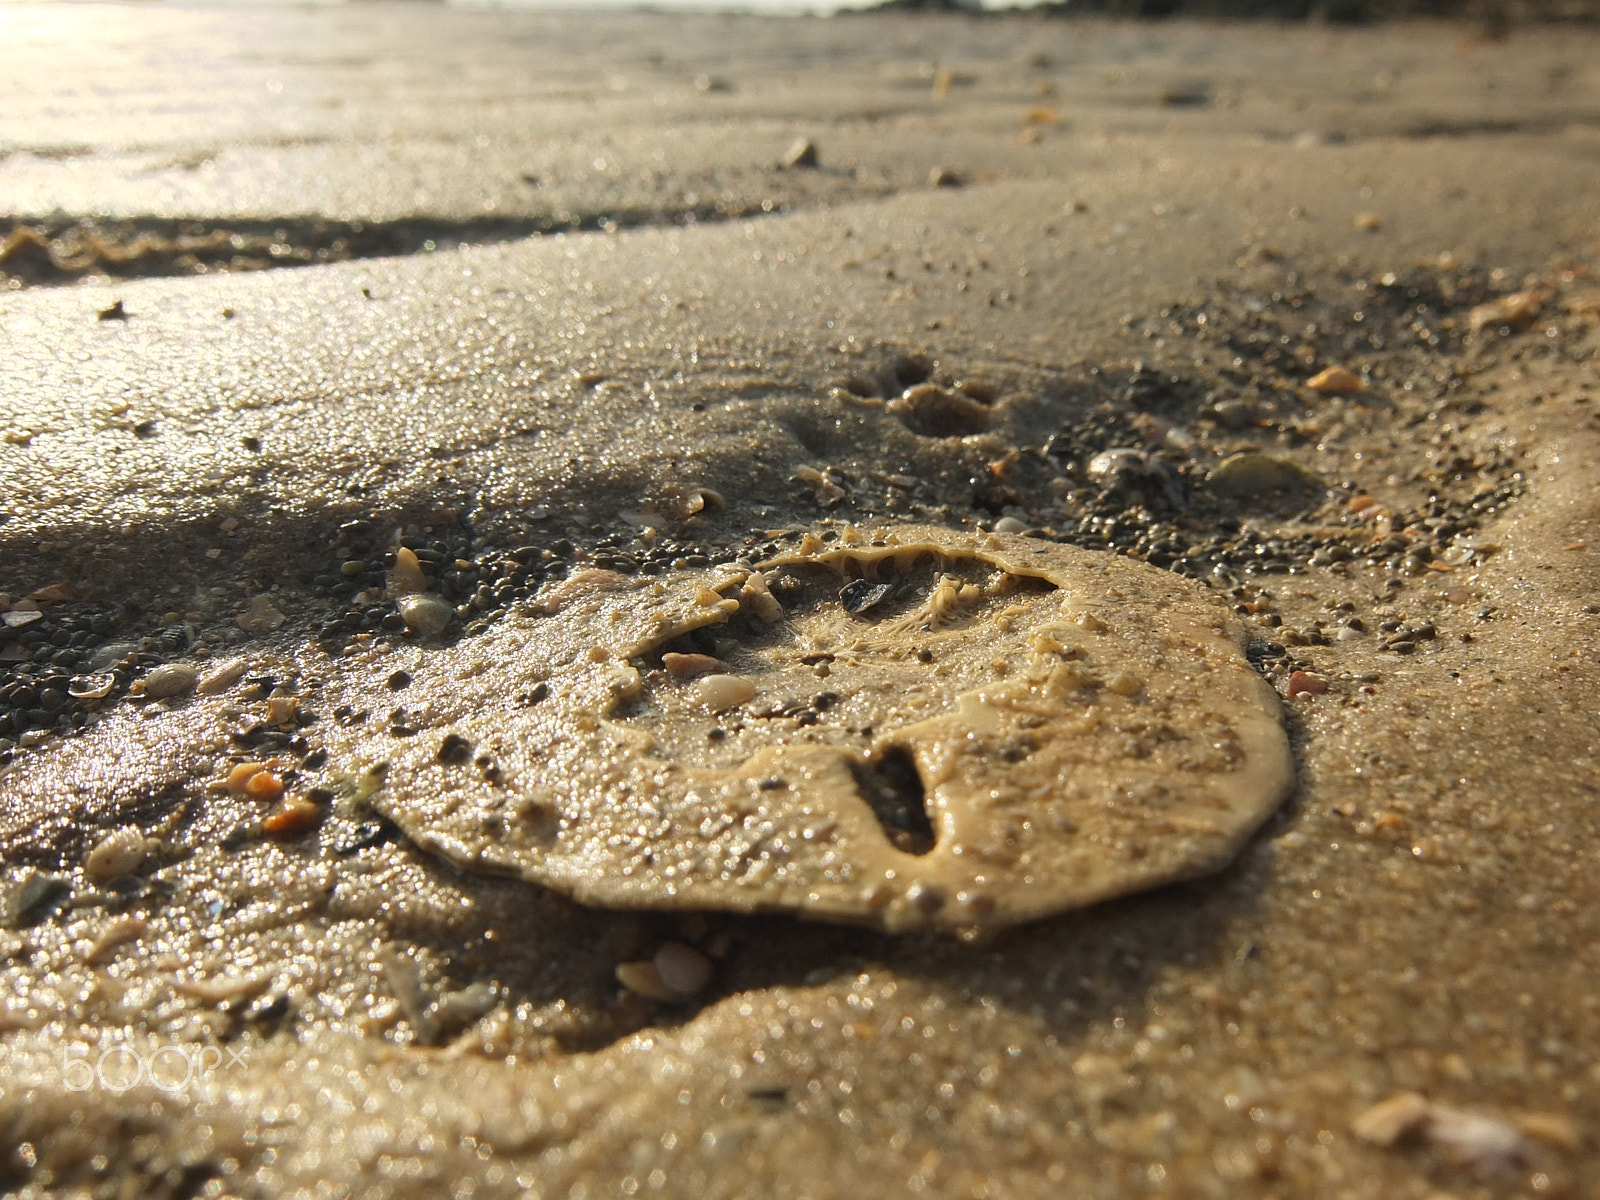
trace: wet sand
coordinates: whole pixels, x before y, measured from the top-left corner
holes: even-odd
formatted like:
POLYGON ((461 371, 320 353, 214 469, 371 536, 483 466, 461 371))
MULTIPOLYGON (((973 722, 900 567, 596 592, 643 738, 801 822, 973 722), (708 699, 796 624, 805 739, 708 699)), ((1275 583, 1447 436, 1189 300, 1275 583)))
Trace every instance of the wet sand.
POLYGON ((23 1195, 595 1195, 1592 1196, 1596 1171, 1595 786, 1597 246, 1600 104, 1592 33, 1531 29, 1491 43, 1454 24, 1339 30, 855 17, 833 21, 502 15, 362 7, 324 12, 14 9, 0 190, 41 243, 0 304, 10 371, 0 402, 4 631, 0 636, 0 826, 6 874, 0 1091, 6 1187, 23 1195), (453 678, 519 713, 533 702, 526 659, 551 589, 595 569, 638 582, 763 560, 817 538, 911 522, 1081 546, 1187 576, 1212 595, 1281 701, 1298 787, 1236 860, 1213 875, 973 938, 873 932, 795 916, 589 907, 418 843, 381 764, 451 753, 453 678), (407 631, 395 585, 397 545, 418 549, 425 590, 459 607, 440 638, 407 631), (691 995, 653 997, 617 979, 675 944, 712 967, 691 995), (901 394, 923 385, 981 399, 929 424, 901 394), (1217 472, 1240 453, 1275 458, 1283 489, 1217 472), (234 262, 159 241, 248 233, 234 262), (84 73, 40 75, 40 54, 68 46, 84 73), (98 250, 50 239, 123 219, 98 250), (1330 367, 1353 372, 1360 391, 1310 387, 1330 367), (39 286, 104 271, 180 276, 39 286), (1098 454, 1137 453, 1132 474, 1093 468, 1098 454), (230 272, 324 253, 325 265, 230 272), (806 138, 817 166, 779 165, 806 138))

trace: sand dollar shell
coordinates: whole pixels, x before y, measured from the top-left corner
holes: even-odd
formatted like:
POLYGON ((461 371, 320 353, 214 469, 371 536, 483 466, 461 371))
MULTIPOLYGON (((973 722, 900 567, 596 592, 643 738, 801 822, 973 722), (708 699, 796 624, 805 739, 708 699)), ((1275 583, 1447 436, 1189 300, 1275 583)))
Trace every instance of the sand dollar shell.
POLYGON ((396 754, 376 803, 415 839, 465 866, 511 873, 603 906, 789 911, 887 928, 960 930, 1010 924, 1219 869, 1288 792, 1294 773, 1275 694, 1242 658, 1240 632, 1204 589, 1168 573, 1112 556, 1016 537, 900 526, 764 564, 761 581, 784 612, 772 623, 733 601, 745 593, 745 573, 715 569, 652 579, 601 573, 562 584, 541 615, 507 623, 453 649, 416 683, 443 723, 396 754), (706 704, 705 677, 687 678, 663 665, 690 653, 716 659, 743 697, 735 708, 706 704), (868 609, 851 613, 840 595, 854 579, 889 590, 868 609), (437 754, 440 735, 471 742, 477 766, 437 754))

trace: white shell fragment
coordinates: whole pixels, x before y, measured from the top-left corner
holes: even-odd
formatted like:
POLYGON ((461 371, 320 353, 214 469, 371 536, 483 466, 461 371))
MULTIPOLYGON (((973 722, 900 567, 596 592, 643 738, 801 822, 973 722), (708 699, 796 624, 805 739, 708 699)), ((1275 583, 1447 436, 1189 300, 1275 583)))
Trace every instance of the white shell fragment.
POLYGON ((242 678, 248 669, 248 663, 242 659, 231 659, 217 665, 198 680, 197 690, 203 695, 216 695, 225 692, 242 678))
MULTIPOLYGON (((513 874, 605 906, 786 911, 896 930, 1004 926, 1219 869, 1290 790, 1293 770, 1275 693, 1245 662, 1232 618, 1197 584, 1122 558, 1011 536, 901 526, 764 563, 763 584, 786 614, 774 625, 741 603, 749 573, 724 568, 637 579, 598 570, 551 588, 537 616, 514 618, 439 655, 408 690, 408 704, 428 705, 435 722, 424 736, 382 746, 390 771, 374 802, 420 843, 467 867, 513 874), (715 657, 729 673, 687 679, 664 664, 679 653, 715 657), (839 598, 859 579, 889 593, 853 616, 839 598), (446 729, 493 771, 438 751, 446 729), (697 596, 708 589, 731 599, 708 605, 697 596)), ((380 747, 352 729, 345 752, 369 758, 380 747)))

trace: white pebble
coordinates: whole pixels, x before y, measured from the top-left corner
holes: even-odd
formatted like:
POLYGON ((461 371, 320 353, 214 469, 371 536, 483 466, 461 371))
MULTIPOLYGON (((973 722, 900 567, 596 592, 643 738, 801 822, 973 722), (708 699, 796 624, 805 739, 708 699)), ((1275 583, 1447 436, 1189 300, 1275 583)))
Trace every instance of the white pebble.
POLYGON ((622 962, 613 969, 616 979, 630 991, 648 998, 664 1001, 673 1001, 680 998, 678 994, 667 988, 653 962, 647 961, 622 962))
POLYGON ((433 636, 442 632, 448 625, 454 613, 452 606, 438 596, 427 594, 418 594, 405 597, 399 604, 399 612, 408 627, 422 636, 433 636))
POLYGON ((719 713, 749 701, 756 693, 756 685, 752 680, 732 675, 718 674, 704 676, 695 683, 694 690, 700 703, 714 713, 719 713))
POLYGON ((1008 516, 1001 519, 995 523, 994 531, 1003 534, 1021 534, 1029 527, 1018 518, 1008 516))

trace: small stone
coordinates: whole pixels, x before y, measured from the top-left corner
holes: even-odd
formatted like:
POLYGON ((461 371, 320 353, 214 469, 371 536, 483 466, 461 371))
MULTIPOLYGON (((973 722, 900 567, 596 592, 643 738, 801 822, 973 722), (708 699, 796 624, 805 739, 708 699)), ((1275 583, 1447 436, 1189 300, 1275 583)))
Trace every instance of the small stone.
POLYGON ((1505 296, 1473 308, 1469 315, 1469 326, 1475 332, 1480 332, 1486 328, 1504 326, 1517 330, 1525 329, 1536 321, 1542 309, 1544 298, 1536 291, 1524 291, 1505 296))
POLYGON ((281 779, 272 771, 262 770, 250 775, 243 787, 244 793, 254 799, 263 801, 272 802, 280 800, 284 794, 285 788, 281 779))
POLYGON ((679 994, 669 989, 661 979, 659 972, 654 963, 650 961, 621 962, 613 969, 616 980, 630 991, 650 999, 671 1002, 681 999, 679 994))
POLYGON ((153 669, 145 678, 144 694, 153 699, 167 699, 183 695, 195 688, 198 680, 198 673, 193 666, 186 664, 166 664, 153 669))
POLYGON ((1000 533, 1019 534, 1025 532, 1028 527, 1025 523, 1014 517, 1004 517, 995 523, 994 531, 1000 533))
POLYGON ((24 875, 0 895, 0 923, 7 927, 20 928, 36 924, 48 918, 61 908, 71 895, 71 881, 64 876, 45 873, 29 868, 24 875))
POLYGON ((1207 476, 1207 484, 1215 493, 1234 496, 1255 496, 1277 491, 1320 490, 1327 486, 1315 473, 1293 461, 1256 452, 1247 452, 1230 456, 1207 476))
POLYGON ((410 548, 402 547, 396 553, 395 567, 389 572, 389 589, 391 596, 400 596, 423 592, 427 586, 427 580, 417 556, 410 548))
POLYGON ((705 675, 695 683, 694 690, 699 701, 712 712, 722 712, 747 702, 756 694, 756 685, 752 680, 728 674, 705 675))
POLYGON ((959 173, 947 167, 937 166, 930 171, 928 179, 929 186, 935 188, 953 188, 963 186, 964 180, 959 173))
POLYGON ((1412 1091, 1393 1096, 1363 1111, 1352 1122, 1352 1132, 1361 1140, 1380 1147, 1389 1147, 1404 1137, 1419 1130, 1429 1118, 1431 1106, 1423 1096, 1412 1091))
POLYGON ((1322 394, 1335 395, 1359 394, 1367 391, 1367 385, 1361 377, 1341 366, 1330 366, 1321 371, 1308 380, 1306 386, 1311 390, 1322 394))
POLYGON ((683 654, 667 652, 662 655, 663 668, 675 679, 686 680, 713 673, 726 673, 727 665, 721 660, 709 655, 699 654, 683 654))
POLYGON ((699 950, 683 942, 669 941, 660 947, 652 961, 661 982, 670 991, 684 997, 696 995, 706 987, 712 977, 713 965, 710 959, 699 950))
POLYGON ((283 613, 276 608, 269 595, 263 594, 254 598, 245 612, 238 617, 237 624, 244 631, 254 633, 271 632, 281 627, 286 619, 283 613))
POLYGON ((292 797, 283 801, 279 808, 262 821, 263 832, 277 838, 291 838, 307 832, 321 820, 322 810, 316 803, 302 797, 292 797))
POLYGON ((1382 219, 1378 214, 1371 212, 1363 212, 1356 216, 1353 223, 1356 229, 1365 232, 1375 232, 1382 228, 1383 223, 1382 219))
POLYGON ((430 594, 407 595, 399 604, 399 614, 408 628, 424 637, 436 636, 444 631, 454 614, 454 608, 440 597, 430 594))
POLYGON ((1326 680, 1303 671, 1297 670, 1291 673, 1286 686, 1285 695, 1291 698, 1301 695, 1320 695, 1328 692, 1329 686, 1326 680))
POLYGON ((808 139, 801 138, 796 140, 789 148, 782 159, 783 166, 792 169, 813 169, 819 166, 819 155, 815 143, 808 139))
POLYGON ((893 582, 873 583, 862 578, 847 584, 839 593, 841 607, 850 615, 859 615, 868 611, 882 603, 892 595, 895 589, 893 582))

